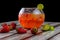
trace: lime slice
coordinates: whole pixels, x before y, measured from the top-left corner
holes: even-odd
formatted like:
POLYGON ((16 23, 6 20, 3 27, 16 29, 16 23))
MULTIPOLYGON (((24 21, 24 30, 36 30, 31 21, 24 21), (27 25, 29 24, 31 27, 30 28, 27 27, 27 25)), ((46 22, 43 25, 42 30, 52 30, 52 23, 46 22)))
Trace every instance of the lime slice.
POLYGON ((42 4, 38 4, 37 7, 37 9, 42 10, 44 9, 44 5, 42 4))

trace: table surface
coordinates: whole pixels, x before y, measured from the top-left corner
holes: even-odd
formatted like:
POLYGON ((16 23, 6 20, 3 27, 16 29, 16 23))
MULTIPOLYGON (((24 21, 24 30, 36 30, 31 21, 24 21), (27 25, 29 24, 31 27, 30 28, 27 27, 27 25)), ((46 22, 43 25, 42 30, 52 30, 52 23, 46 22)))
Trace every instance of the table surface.
MULTIPOLYGON (((27 33, 24 34, 17 34, 16 30, 13 30, 8 33, 0 33, 0 40, 23 40, 24 39, 24 40, 48 40, 48 38, 50 38, 49 40, 60 40, 60 26, 57 26, 54 31, 47 31, 47 32, 42 32, 41 34, 32 36, 33 34, 30 33, 30 30, 27 31, 27 33), (24 38, 29 37, 30 38, 24 39, 24 38), (29 37, 29 36, 32 36, 32 37, 29 37), (59 33, 59 34, 58 34, 59 33), (57 34, 57 35, 56 34, 57 34), (55 36, 54 36, 55 35, 55 36), (53 37, 52 37, 53 36, 53 37), (50 37, 51 37, 51 38, 50 37)), ((60 24, 60 22, 45 22, 42 25, 44 25, 44 24, 49 23, 49 24, 54 26, 54 25, 57 25, 60 24)), ((17 25, 19 25, 19 22, 18 21, 10 21, 10 22, 6 22, 7 24, 10 24, 11 22, 15 22, 17 25)), ((0 23, 0 28, 1 28, 1 25, 2 23, 0 23)), ((20 26, 17 26, 17 27, 20 27, 20 26)), ((40 29, 39 29, 39 32, 40 32, 40 29)))

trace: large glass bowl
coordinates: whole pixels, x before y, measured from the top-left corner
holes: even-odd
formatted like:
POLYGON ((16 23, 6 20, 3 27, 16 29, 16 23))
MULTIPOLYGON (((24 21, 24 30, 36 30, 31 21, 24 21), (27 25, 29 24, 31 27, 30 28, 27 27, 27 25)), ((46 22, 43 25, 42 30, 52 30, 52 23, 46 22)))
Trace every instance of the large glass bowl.
POLYGON ((18 20, 20 24, 20 26, 21 24, 23 28, 32 29, 30 28, 37 27, 37 28, 41 27, 41 26, 43 23, 45 19, 45 15, 43 11, 41 10, 36 9, 38 8, 21 8, 21 9, 18 16, 18 20))

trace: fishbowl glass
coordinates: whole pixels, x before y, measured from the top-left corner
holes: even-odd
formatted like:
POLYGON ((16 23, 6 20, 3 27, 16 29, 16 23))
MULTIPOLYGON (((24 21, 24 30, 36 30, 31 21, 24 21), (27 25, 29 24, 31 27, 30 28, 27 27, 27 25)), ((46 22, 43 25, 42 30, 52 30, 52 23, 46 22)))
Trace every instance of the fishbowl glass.
POLYGON ((45 19, 45 15, 43 11, 44 10, 39 10, 36 8, 21 8, 21 10, 19 12, 18 16, 18 20, 20 24, 20 26, 21 24, 23 28, 30 29, 34 27, 40 28, 43 23, 45 19))

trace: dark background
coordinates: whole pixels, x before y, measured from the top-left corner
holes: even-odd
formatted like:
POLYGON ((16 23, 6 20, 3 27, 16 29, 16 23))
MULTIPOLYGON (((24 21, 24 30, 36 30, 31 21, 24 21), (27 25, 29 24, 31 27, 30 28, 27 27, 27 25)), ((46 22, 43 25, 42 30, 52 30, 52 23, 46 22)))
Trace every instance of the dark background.
POLYGON ((0 5, 0 22, 4 22, 11 21, 18 20, 18 14, 21 8, 24 7, 34 7, 38 6, 36 5, 40 3, 44 4, 45 8, 44 7, 45 17, 46 15, 45 21, 60 22, 60 17, 59 10, 60 12, 59 8, 60 6, 59 5, 59 1, 57 0, 56 1, 54 0, 55 1, 49 0, 19 0, 21 1, 17 0, 14 1, 10 0, 5 1, 7 0, 3 1, 0 1, 1 2, 0 5))

